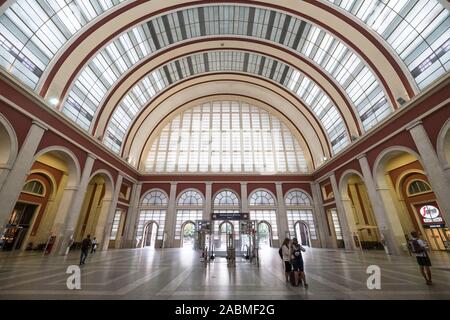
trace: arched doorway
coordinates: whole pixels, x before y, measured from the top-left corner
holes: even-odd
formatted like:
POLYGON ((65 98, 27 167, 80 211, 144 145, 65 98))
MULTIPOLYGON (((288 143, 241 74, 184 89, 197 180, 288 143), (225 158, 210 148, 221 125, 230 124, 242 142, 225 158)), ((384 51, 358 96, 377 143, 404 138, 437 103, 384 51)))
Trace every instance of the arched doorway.
MULTIPOLYGON (((150 223, 158 225, 157 232, 151 232, 151 235, 157 237, 151 241, 152 245, 151 246, 155 248, 164 248, 164 230, 168 204, 168 195, 162 190, 158 189, 154 189, 147 192, 142 198, 140 204, 138 224, 135 237, 136 247, 144 247, 147 242, 145 233, 150 223)), ((151 231, 153 231, 153 226, 151 226, 151 231)))
POLYGON ((257 232, 258 232, 257 236, 259 247, 259 249, 263 250, 272 247, 272 235, 271 228, 269 223, 265 221, 263 221, 258 223, 258 228, 257 232))
POLYGON ((413 225, 413 229, 421 233, 428 243, 431 250, 438 251, 444 251, 450 248, 450 232, 446 225, 438 203, 426 176, 423 172, 414 171, 404 174, 400 181, 399 191, 405 203, 413 225))
POLYGON ((194 189, 189 189, 182 192, 178 198, 177 203, 177 208, 175 228, 175 238, 174 236, 175 243, 174 247, 186 247, 186 246, 194 248, 195 234, 195 222, 203 219, 203 215, 204 201, 203 194, 194 189))
MULTIPOLYGON (((52 246, 52 253, 56 253, 61 247, 61 243, 65 242, 70 238, 65 236, 73 233, 72 221, 69 213, 71 209, 71 203, 79 183, 80 169, 77 157, 65 147, 55 146, 40 150, 34 157, 33 163, 21 190, 11 208, 1 208, 10 212, 6 223, 11 222, 15 224, 26 226, 27 231, 22 231, 20 236, 21 240, 15 242, 14 248, 43 250, 50 237, 55 240, 52 246), (39 187, 41 183, 43 188, 39 187)), ((0 230, 2 234, 9 230, 0 230)), ((66 252, 62 249, 61 253, 66 252)))
POLYGON ((143 239, 144 239, 143 243, 143 247, 147 247, 156 248, 156 242, 158 231, 158 224, 155 222, 150 222, 145 226, 144 231, 143 239))
POLYGON ((295 236, 303 245, 310 246, 319 246, 312 204, 310 196, 302 190, 299 189, 289 190, 285 197, 286 214, 288 222, 289 234, 291 238, 295 236))
POLYGON ((249 209, 250 220, 254 220, 257 221, 257 234, 259 241, 260 248, 265 248, 273 246, 278 248, 279 242, 277 223, 277 216, 275 197, 267 190, 261 189, 253 192, 249 198, 249 209))
POLYGON ((39 173, 31 173, 23 187, 22 191, 10 217, 4 236, 2 237, 1 246, 3 250, 11 250, 26 249, 31 250, 40 248, 41 244, 35 242, 37 231, 39 229, 40 223, 46 210, 50 198, 53 193, 53 187, 51 181, 45 174, 39 173))
POLYGON ((229 240, 231 235, 233 235, 233 225, 232 223, 228 221, 223 221, 219 226, 219 246, 215 249, 218 250, 226 250, 229 245, 229 240))
POLYGON ((11 168, 17 154, 18 144, 16 136, 13 128, 6 118, 4 118, 0 113, 0 190, 11 168))
POLYGON ((295 236, 298 240, 301 245, 310 247, 310 233, 308 227, 308 225, 303 221, 297 221, 295 224, 295 236))
MULTIPOLYGON (((430 201, 434 201, 434 207, 439 208, 439 204, 428 181, 419 156, 416 152, 404 147, 393 147, 384 151, 376 160, 374 166, 374 179, 385 208, 388 213, 388 218, 398 244, 407 253, 407 241, 410 237, 411 231, 417 231, 423 235, 427 236, 429 226, 426 221, 420 217, 420 209, 430 201), (410 181, 415 175, 421 175, 420 179, 427 183, 430 189, 426 191, 427 195, 423 194, 412 194, 408 190, 410 181)), ((440 212, 439 214, 442 218, 442 224, 443 230, 447 228, 446 222, 440 212)), ((432 235, 428 235, 431 239, 426 239, 431 246, 432 235)), ((436 247, 430 247, 435 250, 440 250, 436 247)))
POLYGON ((107 171, 99 170, 91 176, 84 198, 79 217, 74 239, 75 243, 80 243, 89 234, 92 240, 95 237, 98 243, 98 248, 108 248, 103 241, 108 241, 111 239, 105 237, 105 228, 112 200, 113 186, 113 178, 107 171))
POLYGON ((182 233, 181 244, 182 248, 187 249, 192 249, 194 248, 195 236, 195 223, 191 221, 187 221, 183 226, 182 229, 182 233))

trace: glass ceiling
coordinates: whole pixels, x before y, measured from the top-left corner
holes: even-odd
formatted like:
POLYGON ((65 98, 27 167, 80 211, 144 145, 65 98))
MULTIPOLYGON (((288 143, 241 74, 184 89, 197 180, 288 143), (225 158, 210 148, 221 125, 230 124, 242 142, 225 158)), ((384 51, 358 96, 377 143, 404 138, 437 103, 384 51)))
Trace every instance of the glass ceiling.
POLYGON ((347 11, 359 19, 376 32, 392 47, 408 68, 420 89, 422 89, 450 69, 450 18, 449 11, 437 0, 352 0, 327 0, 347 11))
POLYGON ((297 18, 278 12, 259 8, 227 5, 223 6, 208 6, 183 10, 156 18, 139 25, 119 36, 96 55, 83 70, 70 91, 64 109, 71 108, 71 117, 85 129, 89 128, 99 106, 109 90, 123 74, 139 62, 165 47, 184 40, 206 36, 221 35, 252 37, 266 40, 296 51, 310 60, 321 68, 342 87, 349 97, 361 119, 365 130, 370 128, 386 116, 391 110, 383 89, 377 79, 364 61, 343 43, 325 31, 297 18))
POLYGON ((51 60, 62 46, 78 31, 95 18, 125 0, 91 0, 87 1, 81 0, 16 0, 0 17, 0 64, 34 90, 38 82, 51 60))
MULTIPOLYGON (((231 50, 195 54, 173 61, 155 70, 146 76, 129 91, 115 109, 108 124, 104 140, 105 145, 117 153, 120 152, 123 140, 133 121, 139 112, 143 108, 159 93, 180 80, 199 74, 210 72, 238 72, 250 74, 268 79, 275 82, 296 94, 315 115, 319 120, 324 128, 332 147, 333 152, 337 152, 349 144, 350 140, 343 120, 336 107, 324 91, 315 83, 299 71, 279 61, 261 55, 231 50)), ((75 120, 79 108, 70 97, 65 107, 65 112, 75 120)))
MULTIPOLYGON (((88 129, 102 100, 117 80, 139 62, 164 48, 181 41, 200 37, 221 35, 257 38, 276 43, 297 52, 319 66, 342 87, 351 100, 365 130, 369 129, 391 112, 391 107, 380 84, 365 62, 348 47, 329 33, 307 22, 289 15, 267 9, 232 5, 205 6, 177 11, 145 22, 123 33, 98 53, 83 70, 80 76, 74 84, 65 103, 64 111, 82 127, 88 129)), ((68 40, 94 19, 126 0, 16 0, 0 17, 0 65, 13 74, 33 90, 52 59, 68 40)), ((332 5, 336 5, 352 14, 384 38, 400 57, 421 89, 449 70, 450 24, 449 11, 436 0, 327 0, 332 5)))
POLYGON ((293 134, 283 122, 263 109, 238 101, 211 101, 178 113, 162 130, 156 133, 146 160, 145 169, 146 173, 181 173, 185 172, 196 173, 200 172, 273 174, 278 173, 304 173, 308 171, 307 165, 303 151, 293 134))

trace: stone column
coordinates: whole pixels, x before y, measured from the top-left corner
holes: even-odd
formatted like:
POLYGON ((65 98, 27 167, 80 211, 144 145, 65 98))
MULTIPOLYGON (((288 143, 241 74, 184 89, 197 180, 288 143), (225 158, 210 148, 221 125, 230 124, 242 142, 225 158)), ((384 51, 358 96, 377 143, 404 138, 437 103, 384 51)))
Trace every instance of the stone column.
MULTIPOLYGON (((120 218, 117 232, 116 237, 114 243, 114 248, 116 249, 120 249, 121 247, 123 237, 122 234, 122 230, 124 230, 125 221, 126 217, 126 211, 120 209, 120 218)), ((127 210, 129 209, 128 207, 127 210)))
POLYGON ((350 225, 348 217, 346 213, 346 205, 348 208, 348 202, 343 203, 341 196, 336 180, 334 173, 331 173, 330 179, 334 195, 336 207, 341 227, 344 244, 346 249, 350 250, 354 250, 355 248, 353 237, 354 232, 356 232, 355 228, 350 225))
POLYGON ((450 223, 450 202, 449 198, 450 194, 450 177, 447 172, 443 169, 433 146, 421 121, 417 121, 409 126, 407 128, 411 135, 419 152, 424 170, 427 177, 441 209, 441 213, 448 226, 450 223))
POLYGON ((165 225, 165 233, 167 234, 166 239, 164 246, 164 248, 169 248, 173 247, 175 234, 174 233, 175 229, 176 217, 176 199, 177 183, 172 181, 171 185, 169 197, 169 201, 165 225))
MULTIPOLYGON (((112 226, 115 214, 120 193, 120 191, 123 179, 123 177, 119 172, 114 189, 113 195, 110 203, 105 205, 106 215, 100 214, 99 220, 97 223, 97 228, 98 232, 95 232, 100 236, 98 239, 100 246, 102 250, 107 250, 109 246, 110 234, 111 234, 112 226)), ((103 205, 102 210, 103 212, 103 205)))
POLYGON ((326 220, 327 219, 325 211, 323 205, 319 183, 315 182, 312 182, 311 185, 314 209, 315 222, 319 237, 322 248, 337 248, 337 244, 335 239, 336 238, 332 239, 328 231, 328 224, 326 220))
POLYGON ((130 200, 130 206, 127 213, 126 218, 125 226, 124 235, 121 242, 121 248, 136 248, 135 234, 137 226, 139 214, 140 198, 142 187, 142 183, 137 183, 133 185, 130 200))
POLYGON ((211 220, 212 210, 212 182, 205 182, 206 187, 205 194, 205 200, 203 212, 203 220, 211 220))
POLYGON ((74 234, 80 214, 83 201, 88 185, 93 166, 96 158, 93 154, 88 154, 81 177, 79 186, 70 186, 65 188, 53 225, 53 232, 56 236, 55 244, 54 245, 55 249, 54 253, 58 252, 63 255, 67 255, 69 245, 73 238, 74 234))
POLYGON ((248 201, 247 182, 241 182, 241 209, 243 213, 248 213, 249 211, 248 201))
POLYGON ((23 144, 20 150, 8 176, 6 178, 0 192, 1 205, 0 206, 0 232, 3 232, 5 226, 8 222, 11 214, 16 204, 28 175, 34 162, 34 156, 44 134, 47 129, 43 124, 33 121, 23 144))
POLYGON ((285 205, 284 196, 281 182, 276 182, 276 188, 277 206, 277 210, 278 212, 277 217, 278 229, 280 245, 286 236, 287 238, 289 234, 289 228, 288 224, 287 213, 285 205))
POLYGON ((402 254, 402 244, 404 237, 399 218, 393 211, 392 214, 388 214, 385 208, 382 200, 378 192, 377 193, 375 182, 374 182, 368 161, 365 155, 360 155, 358 159, 362 172, 365 186, 370 200, 378 228, 384 239, 388 251, 387 253, 398 255, 402 254))

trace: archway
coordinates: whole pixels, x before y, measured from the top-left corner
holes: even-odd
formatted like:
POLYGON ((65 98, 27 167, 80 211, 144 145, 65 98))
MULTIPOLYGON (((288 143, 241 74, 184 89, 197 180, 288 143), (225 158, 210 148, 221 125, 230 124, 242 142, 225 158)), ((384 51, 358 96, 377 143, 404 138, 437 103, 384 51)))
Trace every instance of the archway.
POLYGON ((310 235, 309 229, 307 224, 303 221, 297 221, 294 225, 295 232, 295 236, 298 240, 301 245, 310 247, 311 246, 310 235))
POLYGON ((216 250, 222 250, 220 251, 226 250, 229 245, 229 240, 231 235, 232 237, 234 229, 232 223, 228 221, 223 221, 219 226, 219 244, 216 250))
MULTIPOLYGON (((71 207, 71 202, 78 186, 80 177, 80 168, 77 157, 67 148, 58 146, 42 149, 35 155, 27 180, 24 181, 24 188, 29 180, 39 180, 44 186, 46 185, 49 192, 39 195, 34 194, 35 199, 29 202, 38 206, 35 210, 25 208, 23 212, 30 210, 26 215, 31 215, 28 220, 28 230, 33 230, 25 235, 20 248, 25 249, 24 243, 33 242, 32 248, 38 247, 43 248, 51 236, 55 236, 52 248, 53 252, 57 252, 57 248, 64 237, 63 234, 70 226, 69 212, 71 207), (36 200, 36 196, 44 198, 36 200)), ((12 206, 8 220, 11 220, 17 211, 18 207, 23 200, 23 189, 17 196, 16 203, 12 206)), ((34 188, 28 187, 31 191, 34 188)))
POLYGON ((23 187, 18 200, 12 212, 6 229, 0 245, 2 249, 7 251, 24 249, 25 250, 43 250, 45 245, 45 237, 48 233, 48 227, 41 223, 47 210, 49 203, 54 196, 54 190, 55 186, 52 182, 52 179, 43 172, 32 172, 28 177, 23 187))
POLYGON ((447 173, 447 174, 450 178, 450 118, 444 125, 441 129, 438 135, 437 142, 437 153, 442 166, 447 173))
POLYGON ((181 247, 185 249, 192 249, 194 248, 195 236, 195 223, 191 221, 187 221, 187 222, 183 224, 182 229, 181 247))
POLYGON ((374 164, 374 180, 383 203, 388 214, 388 218, 397 243, 402 246, 404 251, 407 252, 407 240, 409 239, 411 231, 415 230, 424 234, 424 223, 418 221, 419 217, 418 209, 416 208, 413 213, 407 198, 402 190, 405 190, 403 181, 406 177, 414 172, 424 174, 424 170, 421 161, 422 161, 418 154, 412 150, 404 147, 397 146, 389 148, 379 155, 374 164))
POLYGON ((352 233, 352 237, 357 248, 368 250, 373 249, 382 250, 383 248, 381 242, 382 238, 380 234, 378 226, 370 199, 364 182, 361 175, 356 171, 351 170, 343 174, 341 179, 339 188, 349 227, 352 233))
POLYGON ((135 239, 137 247, 144 247, 146 239, 145 233, 146 229, 151 222, 158 226, 156 235, 152 230, 152 236, 155 235, 156 237, 152 243, 154 248, 163 248, 165 244, 164 241, 164 232, 168 203, 168 196, 162 189, 153 189, 144 194, 140 202, 139 216, 135 239))
POLYGON ((14 130, 6 118, 4 118, 0 113, 0 190, 9 172, 16 157, 18 150, 18 144, 16 135, 14 130))
POLYGON ((142 246, 145 247, 156 248, 156 242, 158 231, 159 225, 155 222, 149 222, 145 227, 144 229, 143 242, 142 246))
POLYGON ((426 175, 420 170, 415 169, 404 172, 399 179, 398 184, 398 193, 404 202, 412 224, 412 230, 419 232, 428 243, 431 250, 436 251, 445 251, 449 248, 450 238, 450 232, 447 227, 434 193, 426 175))
POLYGON ((265 221, 258 222, 257 235, 259 249, 264 250, 269 248, 272 247, 272 234, 271 227, 269 223, 265 221))
POLYGON ((79 216, 74 238, 77 247, 87 235, 90 235, 93 240, 95 237, 98 243, 98 248, 106 247, 103 242, 110 240, 105 238, 105 230, 106 222, 111 205, 113 190, 113 178, 107 171, 99 170, 94 173, 91 177, 86 191, 79 216))

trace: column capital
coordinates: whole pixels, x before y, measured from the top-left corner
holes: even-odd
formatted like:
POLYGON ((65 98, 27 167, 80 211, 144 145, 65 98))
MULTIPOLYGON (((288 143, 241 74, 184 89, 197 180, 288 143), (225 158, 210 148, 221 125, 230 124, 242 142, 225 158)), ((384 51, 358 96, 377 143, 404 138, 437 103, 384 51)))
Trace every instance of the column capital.
POLYGON ((97 156, 91 153, 89 153, 88 152, 87 157, 93 160, 96 160, 97 158, 97 156))
POLYGON ((275 182, 275 185, 278 186, 282 186, 283 183, 281 182, 275 182))
POLYGON ((210 186, 214 183, 210 181, 204 182, 206 184, 204 185, 210 186))
POLYGON ((33 120, 32 123, 32 125, 38 126, 39 127, 45 131, 49 130, 48 129, 48 125, 47 127, 43 122, 37 120, 33 120))
POLYGON ((247 185, 249 183, 247 182, 240 182, 241 186, 243 185, 247 185))
POLYGON ((367 160, 367 157, 365 153, 359 155, 355 158, 358 160, 360 160, 366 158, 367 160))
POLYGON ((416 120, 418 121, 414 121, 408 124, 405 129, 408 131, 409 131, 420 125, 421 127, 423 123, 421 120, 416 120))
POLYGON ((177 186, 178 182, 170 182, 171 186, 177 186))

